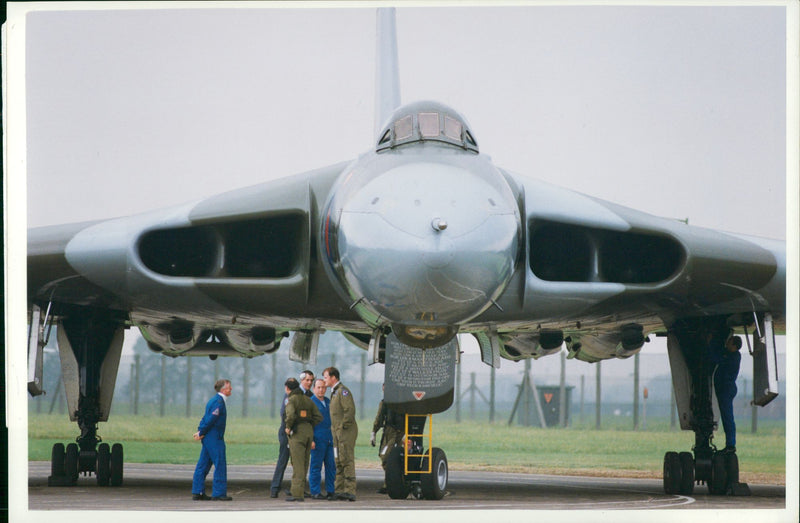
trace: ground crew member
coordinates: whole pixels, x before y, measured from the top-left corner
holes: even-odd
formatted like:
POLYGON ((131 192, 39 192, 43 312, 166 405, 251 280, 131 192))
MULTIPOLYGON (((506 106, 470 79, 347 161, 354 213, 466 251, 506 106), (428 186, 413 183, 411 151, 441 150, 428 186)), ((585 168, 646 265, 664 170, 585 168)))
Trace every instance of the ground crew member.
POLYGON ((323 379, 317 379, 314 384, 314 395, 312 399, 323 417, 323 421, 314 427, 314 441, 312 446, 309 479, 309 486, 312 499, 326 499, 331 500, 335 499, 335 462, 333 450, 333 438, 331 430, 330 401, 325 395, 327 389, 323 379), (321 495, 321 471, 324 464, 325 471, 325 484, 326 496, 321 495))
POLYGON ((285 410, 285 429, 289 442, 289 448, 293 470, 291 489, 291 495, 287 496, 286 501, 304 501, 304 495, 309 464, 309 458, 314 436, 313 427, 322 421, 322 416, 313 401, 305 395, 301 389, 298 381, 294 378, 289 378, 285 383, 285 388, 288 398, 285 410))
MULTIPOLYGON (((402 446, 405 438, 405 420, 404 416, 389 408, 382 398, 379 404, 377 414, 373 424, 370 440, 370 444, 374 447, 376 444, 376 437, 377 431, 383 428, 382 436, 380 441, 379 454, 382 463, 382 467, 385 472, 386 467, 386 463, 389 453, 394 446, 402 446)), ((384 478, 383 486, 376 492, 384 495, 387 491, 384 478)))
POLYGON ((288 394, 285 394, 282 400, 280 411, 281 422, 278 430, 279 454, 276 464, 271 483, 271 490, 270 494, 271 498, 277 498, 283 481, 286 466, 288 463, 290 456, 288 444, 288 438, 285 429, 285 408, 288 401, 288 394))
POLYGON ((339 500, 355 501, 356 483, 354 456, 354 450, 358 431, 355 417, 356 409, 352 394, 340 381, 339 371, 334 367, 328 367, 323 373, 326 385, 332 389, 330 406, 336 468, 335 491, 339 500))
POLYGON ((713 379, 715 392, 726 439, 725 452, 736 452, 736 429, 733 408, 733 401, 738 391, 736 383, 740 368, 742 340, 739 336, 728 336, 723 347, 712 345, 710 349, 711 360, 716 366, 713 379))
POLYGON ((226 399, 230 396, 232 389, 230 380, 220 379, 215 383, 214 388, 217 393, 207 402, 205 413, 198 426, 198 430, 193 436, 194 440, 201 441, 201 453, 193 476, 192 491, 192 500, 232 501, 231 497, 227 496, 227 482, 226 449, 224 438, 226 423, 226 399), (213 478, 212 495, 210 499, 205 493, 205 479, 213 463, 215 469, 213 478))

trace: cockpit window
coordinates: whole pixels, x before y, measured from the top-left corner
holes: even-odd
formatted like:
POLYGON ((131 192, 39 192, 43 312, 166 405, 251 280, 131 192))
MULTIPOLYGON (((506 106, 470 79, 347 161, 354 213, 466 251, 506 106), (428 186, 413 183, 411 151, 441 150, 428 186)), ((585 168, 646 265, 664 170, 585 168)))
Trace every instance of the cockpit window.
POLYGON ((423 137, 435 137, 439 135, 439 113, 418 113, 420 132, 423 137))
POLYGON ((462 131, 462 126, 460 122, 448 116, 444 116, 444 132, 446 136, 452 139, 457 140, 461 139, 462 131))
POLYGON ((381 151, 402 145, 425 141, 433 141, 446 143, 478 153, 478 146, 462 117, 447 107, 436 102, 418 102, 402 107, 396 111, 391 121, 381 134, 377 146, 377 151, 381 151))
POLYGON ((413 132, 412 116, 409 115, 396 121, 394 127, 395 136, 395 140, 405 140, 411 137, 413 132))

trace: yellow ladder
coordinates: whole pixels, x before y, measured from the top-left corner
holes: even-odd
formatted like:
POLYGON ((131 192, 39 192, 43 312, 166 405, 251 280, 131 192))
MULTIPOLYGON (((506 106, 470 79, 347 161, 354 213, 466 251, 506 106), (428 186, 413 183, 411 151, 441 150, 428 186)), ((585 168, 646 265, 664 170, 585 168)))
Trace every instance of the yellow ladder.
POLYGON ((420 474, 432 472, 432 414, 405 414, 405 419, 406 451, 404 454, 404 474, 411 474, 415 473, 420 474), (427 428, 427 433, 415 434, 409 433, 409 419, 413 417, 419 418, 424 417, 428 418, 427 428), (410 445, 411 437, 427 437, 428 441, 427 452, 420 454, 410 454, 410 445), (427 470, 409 470, 409 458, 418 457, 422 458, 427 457, 427 470))

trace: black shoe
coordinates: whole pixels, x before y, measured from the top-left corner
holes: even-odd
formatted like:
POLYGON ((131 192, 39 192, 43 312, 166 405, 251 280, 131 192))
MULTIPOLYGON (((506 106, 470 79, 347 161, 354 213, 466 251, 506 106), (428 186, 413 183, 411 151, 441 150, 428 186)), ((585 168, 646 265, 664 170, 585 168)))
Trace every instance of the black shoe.
POLYGON ((385 494, 387 493, 387 489, 386 487, 382 487, 376 491, 378 492, 376 493, 381 494, 385 494))
POLYGON ((309 496, 312 498, 310 499, 320 500, 324 500, 328 499, 328 496, 323 495, 320 493, 309 496))
POLYGON ((205 494, 204 493, 202 494, 193 494, 192 496, 192 500, 197 501, 206 500, 210 500, 211 498, 205 494))
POLYGON ((291 496, 291 490, 289 489, 285 489, 284 492, 285 495, 287 496, 291 496))
POLYGON ((285 498, 285 501, 289 502, 293 502, 295 501, 300 502, 304 502, 304 498, 301 497, 297 498, 290 495, 285 498))
POLYGON ((270 496, 272 498, 277 498, 278 496, 278 492, 274 491, 271 491, 270 496))
POLYGON ((331 501, 336 500, 337 497, 335 493, 328 493, 326 497, 327 500, 331 501))
POLYGON ((347 494, 348 498, 348 501, 355 502, 356 500, 356 496, 353 494, 347 494))
POLYGON ((337 494, 336 495, 336 499, 340 501, 345 501, 349 500, 349 498, 347 494, 343 493, 339 493, 337 494))
POLYGON ((232 501, 233 498, 229 496, 216 496, 209 498, 213 501, 232 501))

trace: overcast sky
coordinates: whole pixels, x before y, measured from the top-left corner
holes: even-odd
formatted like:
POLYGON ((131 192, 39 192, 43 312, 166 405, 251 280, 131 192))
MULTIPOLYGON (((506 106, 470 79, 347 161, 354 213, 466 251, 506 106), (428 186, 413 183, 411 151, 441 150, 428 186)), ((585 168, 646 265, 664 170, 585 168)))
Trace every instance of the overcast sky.
MULTIPOLYGON (((781 239, 785 237, 786 129, 786 16, 781 7, 525 7, 400 8, 397 14, 402 100, 434 99, 450 105, 467 118, 481 147, 500 167, 661 216, 689 219, 691 224, 781 239)), ((375 9, 233 9, 36 12, 27 19, 28 227, 125 215, 184 202, 356 157, 373 145, 375 9)))

